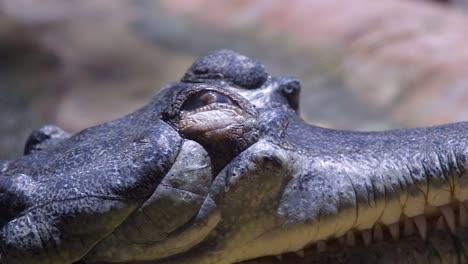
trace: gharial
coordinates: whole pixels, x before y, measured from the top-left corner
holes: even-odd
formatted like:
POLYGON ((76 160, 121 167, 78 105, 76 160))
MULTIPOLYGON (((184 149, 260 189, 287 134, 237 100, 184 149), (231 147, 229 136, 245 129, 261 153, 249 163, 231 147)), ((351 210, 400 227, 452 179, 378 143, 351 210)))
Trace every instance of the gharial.
POLYGON ((167 85, 148 105, 126 116, 71 135, 54 126, 46 126, 32 133, 26 144, 24 156, 12 161, 0 161, 0 263, 16 264, 109 263, 233 263, 243 261, 249 263, 468 263, 468 122, 423 128, 394 130, 381 132, 356 132, 327 129, 305 123, 298 114, 300 83, 296 78, 270 76, 259 62, 229 50, 218 50, 198 59, 180 81, 167 85))

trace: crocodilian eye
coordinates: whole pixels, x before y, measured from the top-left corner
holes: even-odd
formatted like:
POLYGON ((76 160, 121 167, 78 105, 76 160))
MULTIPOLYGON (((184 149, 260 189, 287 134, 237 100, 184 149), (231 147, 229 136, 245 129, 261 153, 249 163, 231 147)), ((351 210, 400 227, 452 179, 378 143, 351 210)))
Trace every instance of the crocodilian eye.
POLYGON ((198 92, 194 94, 188 99, 186 101, 183 105, 181 109, 181 110, 186 111, 192 111, 196 109, 200 108, 204 106, 216 103, 235 105, 236 105, 233 100, 226 95, 218 92, 217 91, 213 91, 209 90, 211 91, 204 91, 198 92))

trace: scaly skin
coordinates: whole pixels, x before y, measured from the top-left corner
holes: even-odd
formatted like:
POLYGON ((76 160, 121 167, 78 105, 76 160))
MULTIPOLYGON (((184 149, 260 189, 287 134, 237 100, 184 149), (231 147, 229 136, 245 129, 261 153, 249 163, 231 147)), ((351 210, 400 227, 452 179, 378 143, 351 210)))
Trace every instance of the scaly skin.
MULTIPOLYGON (((159 120, 160 106, 148 106, 126 117, 87 129, 69 138, 65 137, 45 148, 10 162, 0 176, 0 259, 5 263, 71 263, 80 259, 98 242, 110 234, 137 208, 148 198, 167 173, 178 154, 183 140, 170 126, 159 120)), ((37 140, 38 144, 45 143, 37 140)))
POLYGON ((300 82, 293 78, 268 76, 262 64, 231 51, 222 50, 211 53, 194 63, 180 83, 171 84, 146 107, 124 118, 92 128, 73 136, 58 137, 29 147, 34 152, 15 161, 0 163, 0 208, 1 212, 0 253, 5 263, 70 263, 79 260, 83 263, 111 262, 146 263, 228 264, 250 259, 250 263, 465 263, 468 241, 468 215, 464 208, 468 195, 468 122, 433 127, 381 132, 357 132, 326 129, 307 124, 298 116, 300 82), (211 89, 220 93, 219 98, 229 97, 240 110, 232 111, 225 107, 208 107, 207 111, 186 113, 188 103, 197 89, 211 89), (206 131, 206 127, 215 127, 216 131, 206 131))
MULTIPOLYGON (((0 177, 0 263, 17 264, 39 263, 56 264, 72 263, 80 260, 92 262, 97 260, 126 261, 133 259, 157 259, 184 251, 199 243, 212 230, 219 220, 215 204, 206 197, 213 178, 211 164, 226 164, 228 156, 215 156, 211 159, 202 146, 195 142, 181 137, 175 125, 166 120, 162 120, 161 116, 168 118, 176 106, 191 98, 191 91, 206 89, 197 84, 175 83, 165 88, 152 102, 139 110, 122 118, 87 129, 74 135, 70 135, 55 127, 47 126, 32 133, 26 144, 25 156, 13 161, 2 161, 0 177), (145 247, 137 245, 151 244, 145 247)), ((245 99, 227 90, 211 85, 209 89, 232 99, 230 102, 246 113, 246 133, 240 133, 237 137, 227 133, 232 150, 224 149, 233 156, 257 140, 253 119, 257 118, 257 113, 245 99)))

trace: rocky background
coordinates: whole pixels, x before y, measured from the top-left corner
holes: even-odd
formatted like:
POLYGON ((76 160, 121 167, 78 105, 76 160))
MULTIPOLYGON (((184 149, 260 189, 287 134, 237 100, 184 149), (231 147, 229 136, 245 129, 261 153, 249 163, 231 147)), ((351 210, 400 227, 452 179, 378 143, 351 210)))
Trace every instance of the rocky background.
POLYGON ((450 1, 382 0, 324 0, 258 1, 174 0, 129 0, 125 1, 97 0, 80 1, 38 0, 0 0, 0 159, 8 159, 20 155, 28 132, 46 123, 55 123, 72 132, 125 114, 148 102, 161 86, 168 82, 179 79, 190 64, 199 56, 212 49, 230 48, 263 61, 273 74, 297 76, 303 80, 302 113, 312 123, 330 127, 365 130, 376 130, 429 125, 468 120, 468 4, 463 0, 450 1))

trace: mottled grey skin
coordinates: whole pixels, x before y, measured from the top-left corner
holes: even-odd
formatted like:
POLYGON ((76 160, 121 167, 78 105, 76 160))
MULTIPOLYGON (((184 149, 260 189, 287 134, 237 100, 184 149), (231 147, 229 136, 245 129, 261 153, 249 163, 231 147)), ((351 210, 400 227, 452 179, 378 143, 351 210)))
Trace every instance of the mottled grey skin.
MULTIPOLYGON (((194 91, 200 90, 199 84, 174 83, 165 88, 151 103, 139 110, 122 118, 87 129, 72 136, 55 126, 46 126, 32 133, 26 144, 25 156, 13 161, 1 161, 0 170, 0 263, 16 264, 41 263, 72 263, 81 259, 92 262, 97 260, 124 261, 144 254, 144 259, 156 259, 183 251, 198 243, 208 234, 204 226, 208 222, 214 226, 219 219, 216 213, 214 204, 206 197, 213 178, 211 168, 212 161, 221 165, 227 157, 220 156, 210 159, 207 152, 196 142, 182 138, 174 125, 161 119, 169 114, 194 91), (150 249, 134 245, 152 243, 150 249)), ((233 144, 238 138, 239 144, 229 153, 236 155, 258 138, 254 136, 239 135, 231 138, 233 144)), ((256 117, 256 112, 244 98, 224 90, 241 107, 256 117)), ((252 128, 250 134, 255 134, 256 129, 252 128)), ((217 90, 213 84, 210 89, 217 90)))
MULTIPOLYGON (((219 211, 216 204, 208 195, 213 176, 232 159, 258 139, 256 127, 244 124, 246 131, 241 136, 228 137, 221 143, 214 146, 195 135, 183 135, 188 138, 199 141, 206 151, 197 143, 187 140, 172 167, 150 198, 135 211, 117 228, 110 235, 95 246, 84 260, 88 262, 102 261, 123 262, 134 260, 154 260, 173 255, 187 250, 199 243, 211 232, 219 221, 219 211)), ((163 96, 171 103, 166 105, 161 114, 162 118, 179 131, 179 113, 186 99, 200 91, 209 91, 226 92, 243 109, 252 115, 252 122, 257 117, 257 113, 253 106, 240 96, 215 85, 192 84, 186 85, 178 84, 187 87, 172 96, 163 96)), ((166 89, 174 89, 173 86, 166 89)))
POLYGON ((211 53, 194 63, 180 83, 170 85, 148 105, 127 117, 92 128, 72 136, 45 141, 38 150, 15 161, 0 162, 0 253, 4 263, 70 263, 81 259, 83 263, 110 262, 139 263, 181 263, 196 264, 233 263, 251 258, 250 263, 451 263, 444 260, 456 258, 455 263, 463 263, 468 242, 468 232, 460 227, 453 235, 443 232, 433 232, 425 242, 414 235, 398 241, 376 243, 367 248, 354 247, 332 252, 309 254, 302 258, 289 254, 285 254, 282 261, 264 256, 294 252, 317 240, 340 236, 351 228, 364 228, 364 221, 381 221, 392 218, 389 208, 402 196, 408 201, 424 195, 428 197, 447 186, 459 188, 449 198, 466 200, 468 191, 468 122, 435 127, 381 132, 359 132, 332 130, 306 124, 297 113, 300 89, 300 82, 294 78, 269 76, 260 63, 231 51, 222 50, 211 53), (255 136, 248 135, 238 142, 242 147, 236 149, 234 144, 223 145, 201 140, 199 145, 180 136, 177 107, 171 109, 168 98, 177 98, 177 91, 188 90, 198 86, 208 85, 240 94, 255 106, 257 123, 255 136))
POLYGON ((69 138, 64 138, 39 151, 35 151, 14 161, 10 162, 0 177, 0 224, 0 244, 1 260, 5 263, 71 263, 81 258, 100 240, 107 236, 150 196, 169 170, 177 156, 183 140, 174 129, 159 119, 160 102, 156 101, 136 112, 120 119, 87 129, 69 138))

